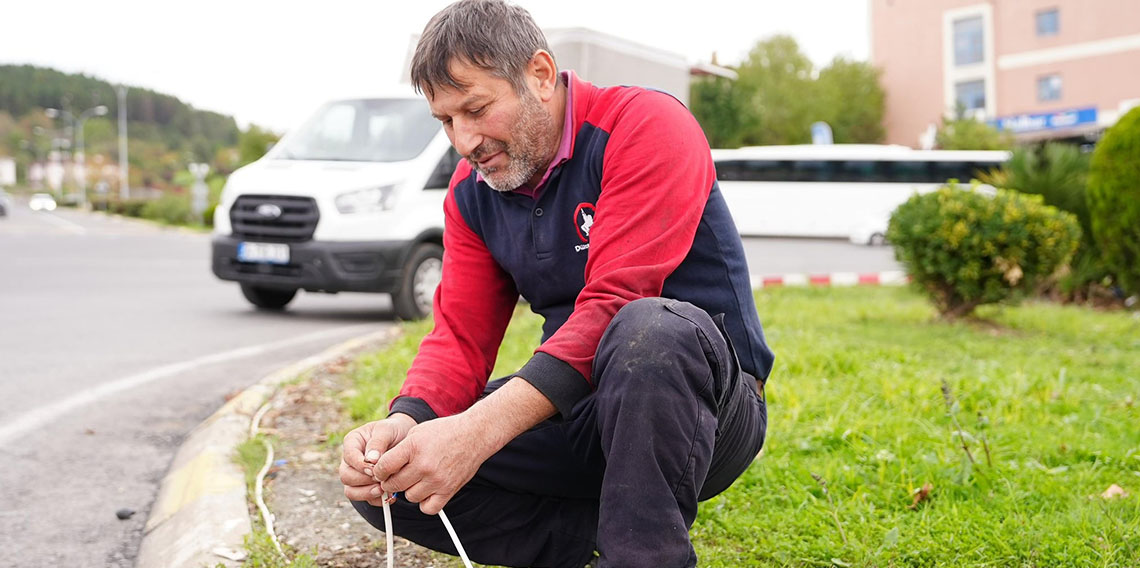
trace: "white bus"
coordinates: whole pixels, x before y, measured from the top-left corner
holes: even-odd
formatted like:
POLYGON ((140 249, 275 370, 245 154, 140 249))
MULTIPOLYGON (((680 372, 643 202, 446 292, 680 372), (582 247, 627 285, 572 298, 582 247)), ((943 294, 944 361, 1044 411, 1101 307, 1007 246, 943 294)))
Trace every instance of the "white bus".
POLYGON ((913 194, 932 191, 954 178, 966 184, 980 173, 999 167, 1010 157, 1005 151, 972 151, 916 150, 902 146, 870 145, 797 145, 793 146, 768 146, 712 150, 719 184, 741 235, 846 238, 861 244, 883 244, 891 212, 913 194))

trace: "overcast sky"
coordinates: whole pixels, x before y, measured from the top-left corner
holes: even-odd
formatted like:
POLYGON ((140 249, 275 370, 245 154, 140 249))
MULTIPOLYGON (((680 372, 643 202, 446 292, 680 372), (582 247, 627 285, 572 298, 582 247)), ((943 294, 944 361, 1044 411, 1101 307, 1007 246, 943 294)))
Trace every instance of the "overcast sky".
MULTIPOLYGON (((448 0, 326 0, 322 1, 204 0, 177 2, 166 0, 39 0, 7 2, 0 11, 0 63, 29 63, 147 88, 175 96, 196 107, 233 115, 243 127, 252 122, 279 131, 289 129, 327 98, 378 93, 398 83, 411 39, 448 0)), ((869 48, 868 0, 708 0, 677 2, 613 0, 519 0, 543 27, 587 27, 683 55, 691 61, 707 61, 714 51, 723 65, 739 62, 758 39, 777 33, 791 34, 815 63, 823 66, 838 54, 865 61, 869 48)))

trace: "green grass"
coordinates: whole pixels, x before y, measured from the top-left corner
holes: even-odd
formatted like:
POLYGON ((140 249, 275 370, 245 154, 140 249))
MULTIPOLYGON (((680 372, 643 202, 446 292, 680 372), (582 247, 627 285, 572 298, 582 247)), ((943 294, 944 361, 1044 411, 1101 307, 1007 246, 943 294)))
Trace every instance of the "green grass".
MULTIPOLYGON (((252 532, 245 537, 244 542, 247 556, 242 565, 251 568, 283 568, 291 566, 297 568, 311 568, 317 566, 313 558, 316 554, 315 549, 312 554, 300 553, 287 545, 282 545, 288 559, 282 557, 277 551, 254 502, 256 479, 268 455, 263 440, 274 443, 273 438, 259 435, 245 441, 238 446, 233 459, 243 469, 251 513, 252 532)), ((218 567, 225 566, 219 563, 218 567)))
MULTIPOLYGON (((911 290, 887 288, 789 288, 758 291, 756 302, 777 359, 768 387, 770 435, 762 456, 727 492, 703 504, 692 532, 702 566, 1140 566, 1140 320, 1134 315, 1039 303, 978 310, 982 321, 947 323, 936 320, 933 308, 911 290), (1106 501, 1098 496, 1114 483, 1133 495, 1106 501), (929 482, 934 489, 912 509, 915 491, 929 482), (964 439, 975 464, 961 446, 964 439)), ((351 401, 358 420, 382 416, 384 402, 394 394, 427 325, 417 323, 392 350, 367 356, 356 368, 357 394, 351 401)), ((520 310, 510 328, 495 376, 518 368, 537 343, 539 319, 520 310)))

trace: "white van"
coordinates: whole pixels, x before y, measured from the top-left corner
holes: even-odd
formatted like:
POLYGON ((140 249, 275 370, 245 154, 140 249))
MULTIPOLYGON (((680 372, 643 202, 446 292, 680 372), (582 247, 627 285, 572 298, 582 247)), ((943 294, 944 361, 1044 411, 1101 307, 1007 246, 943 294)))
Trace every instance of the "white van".
POLYGON ((443 202, 450 178, 459 160, 423 97, 411 96, 341 100, 326 103, 309 120, 279 141, 263 158, 234 172, 228 179, 213 219, 212 270, 219 278, 240 283, 243 296, 259 309, 282 310, 300 290, 312 292, 374 292, 391 294, 396 315, 404 320, 429 316, 442 268, 443 202))

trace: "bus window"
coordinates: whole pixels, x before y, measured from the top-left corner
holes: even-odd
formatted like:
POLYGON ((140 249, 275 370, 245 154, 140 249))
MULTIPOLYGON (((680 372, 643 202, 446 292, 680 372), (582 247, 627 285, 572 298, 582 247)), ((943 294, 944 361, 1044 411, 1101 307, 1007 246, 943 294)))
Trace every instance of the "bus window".
POLYGON ((820 182, 831 181, 835 176, 836 165, 834 162, 819 160, 801 160, 792 163, 793 169, 790 181, 811 182, 820 182))
POLYGON ((791 179, 792 174, 790 162, 771 160, 730 160, 715 163, 718 179, 722 181, 787 181, 791 179))
POLYGON ((935 183, 945 183, 951 179, 955 179, 962 183, 967 183, 975 176, 974 171, 973 164, 969 162, 935 162, 933 170, 934 177, 931 181, 935 183))
POLYGON ((887 170, 887 181, 894 183, 931 183, 933 179, 930 162, 922 161, 896 161, 894 162, 886 162, 887 170))
POLYGON ((836 163, 835 172, 835 177, 830 181, 849 182, 877 182, 890 181, 885 174, 885 170, 889 163, 885 162, 865 160, 858 161, 846 161, 836 163))

